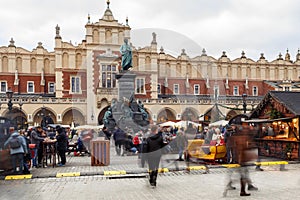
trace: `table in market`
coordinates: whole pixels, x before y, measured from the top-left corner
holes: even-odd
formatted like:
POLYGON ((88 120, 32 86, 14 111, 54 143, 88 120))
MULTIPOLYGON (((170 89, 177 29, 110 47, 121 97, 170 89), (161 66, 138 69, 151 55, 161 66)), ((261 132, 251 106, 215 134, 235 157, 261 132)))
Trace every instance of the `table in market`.
POLYGON ((47 166, 48 158, 50 159, 50 162, 53 168, 54 166, 55 168, 56 164, 57 146, 57 141, 55 140, 46 140, 44 141, 43 142, 43 160, 42 158, 43 167, 47 166))

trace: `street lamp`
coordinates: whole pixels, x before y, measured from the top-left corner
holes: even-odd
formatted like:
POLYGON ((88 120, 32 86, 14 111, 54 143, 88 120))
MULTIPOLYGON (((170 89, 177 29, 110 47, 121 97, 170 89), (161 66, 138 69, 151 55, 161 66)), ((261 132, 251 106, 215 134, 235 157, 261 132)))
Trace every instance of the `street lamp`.
POLYGON ((21 101, 19 104, 21 117, 21 127, 20 125, 21 129, 23 129, 23 121, 22 108, 23 104, 21 101))
POLYGON ((13 110, 12 109, 13 104, 12 101, 13 91, 10 89, 9 88, 6 92, 7 97, 9 100, 7 104, 8 106, 9 111, 13 110))
POLYGON ((247 108, 246 100, 247 94, 245 93, 242 94, 243 102, 243 110, 245 114, 246 112, 246 106, 247 108))

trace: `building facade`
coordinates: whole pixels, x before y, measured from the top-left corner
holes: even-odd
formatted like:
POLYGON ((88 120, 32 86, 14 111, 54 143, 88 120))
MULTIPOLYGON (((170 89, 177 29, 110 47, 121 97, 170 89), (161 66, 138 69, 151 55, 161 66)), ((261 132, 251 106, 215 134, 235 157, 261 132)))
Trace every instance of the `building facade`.
MULTIPOLYGON (((92 22, 89 16, 85 27, 86 33, 85 38, 76 46, 62 37, 60 27, 56 25, 54 34, 55 46, 54 51, 47 51, 40 41, 36 48, 31 51, 16 46, 13 37, 7 46, 0 47, 0 65, 1 83, 0 100, 1 104, 0 115, 15 120, 20 127, 45 123, 78 124, 101 124, 103 116, 112 100, 117 97, 118 82, 115 77, 120 68, 120 48, 126 37, 130 43, 131 31, 127 18, 124 25, 114 18, 109 1, 100 21, 92 22), (7 90, 13 90, 12 101, 13 105, 10 111, 7 105, 9 100, 6 95, 7 90)), ((216 104, 223 117, 231 117, 244 111, 243 106, 246 102, 246 112, 252 110, 269 90, 300 90, 300 51, 293 62, 288 51, 284 57, 280 54, 277 59, 269 62, 262 53, 258 61, 248 58, 242 51, 241 58, 229 59, 224 51, 219 59, 206 54, 205 48, 199 56, 190 58, 184 49, 178 57, 165 53, 163 47, 158 47, 156 39, 157 35, 152 32, 152 41, 148 41, 150 45, 142 48, 135 48, 133 43, 133 66, 132 71, 136 73, 135 88, 135 97, 143 102, 153 122, 159 122, 170 120, 211 121, 212 109, 216 104), (247 98, 243 99, 241 94, 246 94, 247 98)))

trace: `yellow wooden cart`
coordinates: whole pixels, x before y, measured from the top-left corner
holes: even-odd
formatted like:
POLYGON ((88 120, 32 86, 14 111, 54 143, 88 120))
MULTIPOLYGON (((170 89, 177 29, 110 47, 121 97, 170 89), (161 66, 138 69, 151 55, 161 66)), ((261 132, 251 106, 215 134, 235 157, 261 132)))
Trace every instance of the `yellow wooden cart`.
POLYGON ((204 140, 202 139, 196 139, 192 140, 188 140, 188 144, 187 148, 184 153, 186 162, 191 160, 191 158, 195 158, 197 160, 202 160, 205 162, 217 163, 218 162, 224 162, 226 159, 226 148, 225 144, 223 145, 217 145, 219 146, 214 145, 204 144, 204 140))

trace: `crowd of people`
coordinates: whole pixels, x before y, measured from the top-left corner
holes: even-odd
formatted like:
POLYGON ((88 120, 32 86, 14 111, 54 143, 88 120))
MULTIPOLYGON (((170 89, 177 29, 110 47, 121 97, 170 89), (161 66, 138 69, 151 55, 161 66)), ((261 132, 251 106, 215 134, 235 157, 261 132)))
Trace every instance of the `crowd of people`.
MULTIPOLYGON (((14 174, 30 174, 29 168, 34 167, 38 168, 42 167, 46 167, 44 161, 46 155, 43 155, 45 146, 44 143, 48 141, 55 141, 57 153, 60 161, 57 166, 64 166, 66 163, 66 153, 73 150, 74 156, 90 155, 90 141, 96 137, 102 137, 107 140, 113 140, 117 156, 130 155, 138 155, 143 168, 147 162, 149 169, 149 181, 151 186, 155 187, 158 171, 160 161, 163 154, 174 153, 179 155, 177 161, 185 161, 183 156, 188 146, 188 140, 195 140, 199 139, 204 140, 204 144, 212 146, 226 145, 227 163, 236 163, 246 167, 248 161, 251 159, 246 153, 249 148, 255 148, 255 144, 253 139, 257 133, 253 127, 232 124, 218 127, 204 127, 200 132, 198 127, 189 126, 185 129, 176 127, 161 127, 158 125, 153 125, 148 129, 143 131, 141 130, 135 132, 130 129, 123 130, 117 127, 113 131, 109 131, 105 126, 98 132, 94 130, 75 131, 61 126, 43 128, 40 126, 30 128, 26 131, 14 131, 13 129, 4 144, 4 148, 10 148, 13 171, 14 174), (32 161, 30 166, 28 166, 28 161, 32 161)), ((252 184, 247 167, 240 169, 241 179, 241 196, 248 196, 249 194, 245 192, 245 184, 248 184, 248 190, 258 190, 252 184)), ((230 176, 226 189, 234 189, 230 176)))
POLYGON ((42 128, 41 126, 31 127, 26 130, 15 130, 14 128, 10 128, 10 130, 6 140, 4 143, 3 148, 9 148, 12 165, 12 174, 30 174, 30 168, 32 167, 39 168, 43 167, 47 167, 47 162, 44 161, 48 159, 44 154, 46 146, 44 144, 50 141, 55 143, 55 147, 60 161, 56 166, 64 166, 66 163, 66 154, 68 146, 68 135, 72 133, 70 133, 70 129, 66 129, 59 125, 55 127, 42 128))

